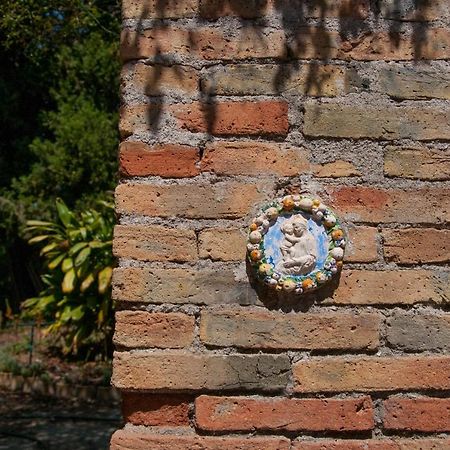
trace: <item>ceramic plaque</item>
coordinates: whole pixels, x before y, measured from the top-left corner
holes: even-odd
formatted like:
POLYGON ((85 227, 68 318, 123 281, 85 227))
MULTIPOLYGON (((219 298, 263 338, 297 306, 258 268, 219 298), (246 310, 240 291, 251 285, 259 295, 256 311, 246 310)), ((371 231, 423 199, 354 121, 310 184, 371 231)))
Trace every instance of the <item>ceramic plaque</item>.
POLYGON ((328 282, 336 274, 341 270, 346 242, 345 234, 336 215, 325 205, 320 200, 304 195, 290 195, 274 201, 264 207, 261 212, 250 224, 247 247, 247 255, 258 280, 277 290, 299 294, 314 290, 328 282))

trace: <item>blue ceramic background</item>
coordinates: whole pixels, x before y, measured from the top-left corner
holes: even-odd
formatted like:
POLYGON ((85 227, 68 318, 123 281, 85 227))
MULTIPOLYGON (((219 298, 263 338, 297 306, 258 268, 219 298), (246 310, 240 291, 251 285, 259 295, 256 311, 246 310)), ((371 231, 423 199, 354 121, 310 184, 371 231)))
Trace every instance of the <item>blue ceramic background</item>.
MULTIPOLYGON (((284 222, 284 221, 293 216, 280 216, 275 224, 270 227, 264 238, 265 255, 268 262, 276 266, 282 257, 279 246, 284 237, 283 233, 281 231, 281 226, 284 222)), ((323 226, 315 222, 312 218, 308 218, 306 215, 302 214, 308 222, 308 229, 316 239, 317 251, 318 252, 315 270, 323 269, 328 253, 328 237, 323 226)))

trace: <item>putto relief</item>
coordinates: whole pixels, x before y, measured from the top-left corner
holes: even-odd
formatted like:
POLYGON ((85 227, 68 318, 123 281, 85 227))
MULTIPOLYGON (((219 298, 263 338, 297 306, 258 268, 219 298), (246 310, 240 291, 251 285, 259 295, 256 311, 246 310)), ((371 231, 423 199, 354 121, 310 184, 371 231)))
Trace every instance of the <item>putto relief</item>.
POLYGON ((250 223, 247 248, 248 258, 258 279, 275 290, 299 294, 316 289, 325 284, 336 274, 341 270, 346 242, 344 231, 334 213, 318 199, 303 195, 294 195, 278 199, 265 206, 257 217, 250 223))

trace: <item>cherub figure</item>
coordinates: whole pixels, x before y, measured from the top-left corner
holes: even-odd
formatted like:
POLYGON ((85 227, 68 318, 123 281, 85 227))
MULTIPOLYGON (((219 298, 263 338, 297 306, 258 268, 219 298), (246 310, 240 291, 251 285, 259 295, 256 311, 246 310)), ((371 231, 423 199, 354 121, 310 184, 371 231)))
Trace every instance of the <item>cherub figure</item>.
POLYGON ((307 224, 307 220, 300 215, 296 215, 284 222, 281 228, 284 238, 280 245, 280 250, 282 254, 283 258, 278 264, 276 268, 281 273, 293 275, 301 275, 306 274, 312 271, 316 265, 317 255, 316 242, 314 236, 308 231, 307 224))

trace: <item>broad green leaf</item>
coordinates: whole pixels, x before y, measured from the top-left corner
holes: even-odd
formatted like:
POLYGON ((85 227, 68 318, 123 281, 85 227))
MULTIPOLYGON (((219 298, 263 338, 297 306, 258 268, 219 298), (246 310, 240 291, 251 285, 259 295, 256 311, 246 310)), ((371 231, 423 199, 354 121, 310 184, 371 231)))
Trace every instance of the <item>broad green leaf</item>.
POLYGON ((94 249, 103 248, 108 246, 111 245, 111 242, 92 241, 91 241, 89 244, 90 248, 94 249))
POLYGON ((63 272, 65 273, 73 267, 73 259, 71 258, 65 258, 62 263, 62 265, 61 267, 63 272))
POLYGON ((51 222, 42 221, 36 220, 29 220, 26 222, 26 226, 29 227, 34 227, 47 226, 52 227, 55 225, 51 222))
POLYGON ((62 254, 60 255, 54 259, 48 264, 48 268, 51 270, 52 270, 56 269, 63 260, 65 258, 65 254, 62 254))
POLYGON ((88 245, 88 243, 84 242, 80 242, 71 247, 69 251, 69 255, 72 256, 73 256, 88 245))
POLYGON ((106 292, 110 285, 112 276, 112 267, 108 266, 99 272, 98 277, 98 291, 100 294, 104 294, 106 292))
POLYGON ((39 235, 41 236, 36 236, 28 240, 28 242, 30 245, 38 243, 43 241, 49 238, 51 236, 47 235, 39 235))
POLYGON ((91 273, 85 278, 81 284, 80 289, 81 292, 85 292, 92 284, 95 280, 95 276, 91 273))
POLYGON ((74 268, 71 268, 65 275, 62 284, 62 292, 66 294, 69 294, 73 292, 75 286, 76 280, 76 273, 74 268))
POLYGON ((62 199, 58 198, 56 201, 56 205, 59 219, 60 219, 64 226, 67 228, 71 226, 74 219, 74 215, 73 214, 68 208, 62 199))
POLYGON ((86 260, 89 256, 91 252, 91 248, 87 247, 80 251, 75 260, 75 267, 78 267, 82 265, 86 260))
POLYGON ((41 252, 40 250, 40 255, 43 256, 48 253, 57 248, 59 244, 55 242, 53 242, 49 244, 42 248, 41 252))
POLYGON ((84 305, 81 305, 72 310, 71 315, 72 320, 78 321, 82 319, 85 314, 85 309, 84 305))

